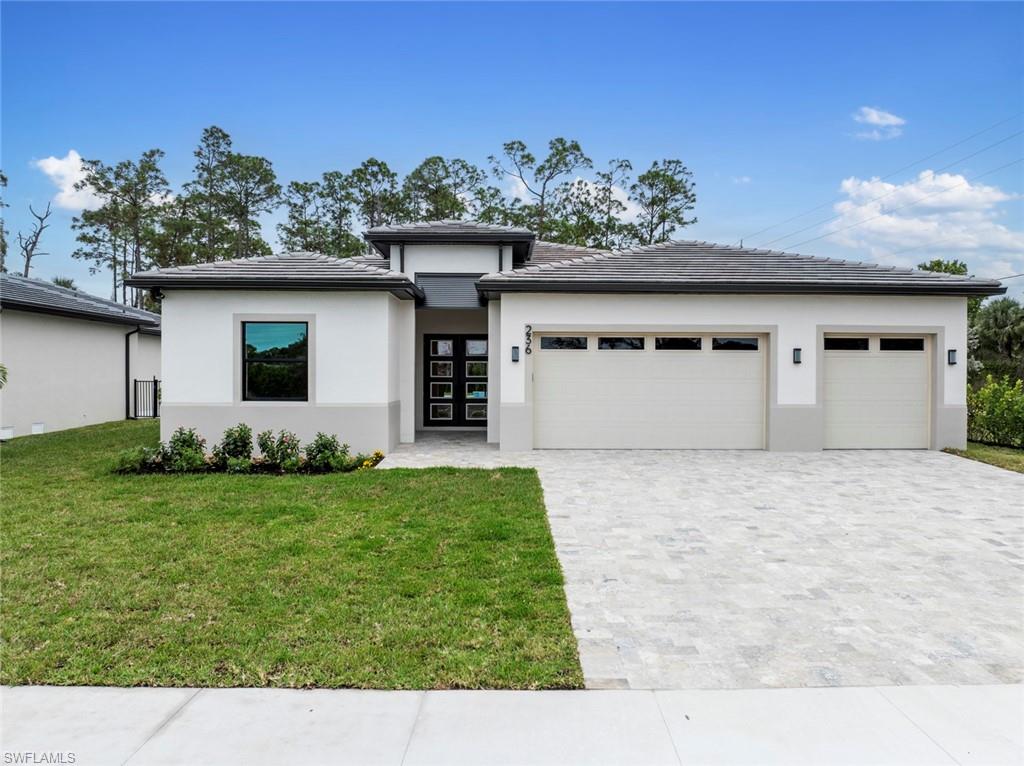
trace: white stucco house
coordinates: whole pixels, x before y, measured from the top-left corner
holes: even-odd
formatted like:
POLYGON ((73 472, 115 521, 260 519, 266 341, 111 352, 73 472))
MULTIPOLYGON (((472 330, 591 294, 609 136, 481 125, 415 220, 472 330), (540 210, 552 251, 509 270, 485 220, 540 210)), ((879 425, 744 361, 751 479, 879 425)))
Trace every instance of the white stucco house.
POLYGON ((389 449, 427 429, 479 429, 504 450, 540 448, 701 448, 791 450, 842 448, 939 448, 965 445, 967 298, 1004 292, 995 281, 699 242, 673 242, 631 250, 607 252, 541 242, 529 231, 459 220, 378 227, 364 233, 375 254, 346 260, 306 252, 149 271, 128 280, 162 299, 163 437, 179 426, 195 426, 210 440, 240 420, 259 430, 288 428, 307 440, 318 430, 334 432, 358 450, 389 449))
POLYGON ((8 382, 0 391, 0 438, 5 439, 133 417, 136 408, 134 380, 153 380, 160 376, 160 315, 126 306, 79 291, 63 288, 44 281, 0 272, 0 361, 8 371, 8 382))

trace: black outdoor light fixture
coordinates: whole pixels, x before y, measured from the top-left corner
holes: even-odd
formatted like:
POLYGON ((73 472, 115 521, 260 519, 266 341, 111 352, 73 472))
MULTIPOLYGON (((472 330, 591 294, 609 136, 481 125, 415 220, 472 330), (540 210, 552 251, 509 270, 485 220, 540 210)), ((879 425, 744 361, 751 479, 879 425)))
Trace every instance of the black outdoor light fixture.
POLYGON ((511 350, 511 361, 514 363, 519 362, 519 346, 513 346, 511 350))
POLYGON ((957 365, 957 353, 956 349, 949 349, 947 352, 947 360, 949 365, 957 365))
POLYGON ((802 358, 802 353, 801 348, 793 348, 793 354, 792 358, 794 364, 801 364, 802 358))

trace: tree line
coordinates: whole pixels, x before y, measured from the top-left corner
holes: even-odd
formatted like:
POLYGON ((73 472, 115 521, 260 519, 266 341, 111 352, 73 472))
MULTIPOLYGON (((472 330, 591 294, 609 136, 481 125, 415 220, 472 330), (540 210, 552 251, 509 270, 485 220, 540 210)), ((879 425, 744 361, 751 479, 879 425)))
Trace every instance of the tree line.
MULTIPOLYGON (((678 158, 656 161, 634 178, 630 161, 616 158, 598 170, 577 141, 560 137, 550 140, 542 157, 518 139, 505 143, 498 154, 488 157, 486 169, 460 158, 428 157, 403 178, 384 161, 371 157, 349 171, 327 170, 318 178, 280 183, 269 159, 234 151, 230 135, 216 125, 204 129, 194 155, 192 178, 173 191, 161 167, 164 151, 152 148, 137 159, 108 164, 98 159, 83 159, 84 174, 75 189, 89 191, 100 201, 97 208, 82 211, 72 222, 78 245, 72 256, 88 262, 92 273, 108 272, 113 299, 140 306, 143 298, 124 284, 124 276, 139 270, 270 254, 271 246, 263 237, 258 218, 283 206, 284 220, 276 227, 280 250, 305 250, 349 258, 367 251, 356 230, 383 225, 445 219, 477 219, 481 222, 530 228, 543 240, 602 249, 651 244, 669 239, 675 231, 695 222, 696 193, 692 173, 678 158)), ((26 277, 47 223, 47 208, 27 238, 18 237, 26 277)), ((7 242, 4 230, 2 257, 6 257, 7 242)))

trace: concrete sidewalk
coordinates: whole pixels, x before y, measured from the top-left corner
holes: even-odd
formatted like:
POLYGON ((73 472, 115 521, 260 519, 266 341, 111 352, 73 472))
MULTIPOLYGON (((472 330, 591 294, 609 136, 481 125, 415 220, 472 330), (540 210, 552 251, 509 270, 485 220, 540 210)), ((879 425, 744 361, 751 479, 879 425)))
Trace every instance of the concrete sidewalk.
POLYGON ((19 687, 2 689, 2 763, 155 764, 707 764, 1024 764, 1024 686, 999 686, 936 686, 754 690, 522 692, 498 691, 404 692, 341 690, 212 689, 141 689, 70 687, 19 687))

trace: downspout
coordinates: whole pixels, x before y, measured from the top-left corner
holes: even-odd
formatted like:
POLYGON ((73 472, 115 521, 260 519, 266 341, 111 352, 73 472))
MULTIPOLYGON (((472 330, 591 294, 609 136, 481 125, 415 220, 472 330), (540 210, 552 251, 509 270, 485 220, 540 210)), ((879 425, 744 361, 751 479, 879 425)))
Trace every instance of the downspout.
POLYGON ((131 336, 139 333, 141 328, 139 326, 125 334, 125 419, 131 419, 131 412, 130 408, 131 398, 131 366, 130 343, 131 336))

